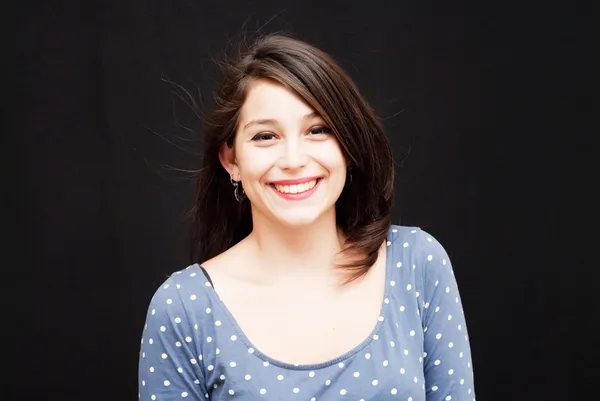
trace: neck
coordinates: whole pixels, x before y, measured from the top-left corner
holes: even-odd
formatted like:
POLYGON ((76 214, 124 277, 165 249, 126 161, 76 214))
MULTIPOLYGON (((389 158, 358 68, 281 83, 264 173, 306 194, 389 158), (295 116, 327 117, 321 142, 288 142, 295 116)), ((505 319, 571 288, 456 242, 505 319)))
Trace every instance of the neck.
POLYGON ((307 227, 296 227, 292 228, 275 224, 265 219, 253 217, 253 230, 248 238, 251 242, 262 269, 268 270, 269 274, 280 277, 297 278, 311 276, 330 276, 338 259, 338 255, 342 248, 343 238, 336 225, 335 210, 324 215, 317 221, 307 227))

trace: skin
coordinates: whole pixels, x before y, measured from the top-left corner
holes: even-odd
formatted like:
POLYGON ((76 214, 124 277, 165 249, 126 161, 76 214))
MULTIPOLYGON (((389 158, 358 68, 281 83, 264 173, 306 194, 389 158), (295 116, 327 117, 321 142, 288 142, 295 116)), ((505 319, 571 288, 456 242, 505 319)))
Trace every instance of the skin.
POLYGON ((335 222, 335 205, 345 185, 347 164, 337 141, 322 119, 305 103, 285 87, 266 80, 252 81, 242 109, 233 147, 223 146, 219 154, 222 165, 235 181, 240 181, 252 208, 253 230, 249 236, 222 254, 202 264, 210 274, 220 297, 254 345, 270 356, 291 363, 310 363, 321 362, 340 355, 363 341, 376 325, 382 302, 385 277, 385 247, 383 243, 378 261, 365 276, 349 284, 342 285, 348 275, 335 264, 344 261, 339 254, 344 239, 335 222), (272 183, 278 180, 319 177, 318 185, 310 197, 302 200, 288 200, 279 195, 272 183))

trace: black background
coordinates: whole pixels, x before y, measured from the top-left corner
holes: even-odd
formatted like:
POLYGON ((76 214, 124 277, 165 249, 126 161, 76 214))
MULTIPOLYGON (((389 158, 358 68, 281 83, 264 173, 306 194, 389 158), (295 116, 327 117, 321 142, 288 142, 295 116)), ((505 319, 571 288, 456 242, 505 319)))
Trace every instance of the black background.
POLYGON ((398 159, 396 223, 421 226, 439 239, 452 258, 469 325, 478 400, 599 400, 594 381, 600 379, 598 336, 598 253, 593 191, 597 185, 597 151, 591 139, 595 132, 587 120, 593 109, 589 63, 595 51, 582 43, 591 36, 582 23, 589 10, 581 5, 485 2, 475 4, 374 1, 359 5, 338 1, 256 1, 244 2, 139 0, 96 2, 54 1, 21 4, 6 39, 15 55, 9 58, 14 69, 5 77, 8 89, 4 153, 11 173, 6 188, 8 234, 5 271, 18 274, 19 280, 5 279, 5 308, 17 341, 6 342, 7 353, 16 352, 15 376, 9 400, 137 400, 137 359, 145 310, 156 287, 173 271, 186 267, 186 212, 192 206, 194 183, 188 170, 198 167, 202 121, 177 96, 169 79, 196 94, 207 111, 219 74, 212 59, 244 35, 285 29, 331 53, 352 76, 385 123, 398 159))

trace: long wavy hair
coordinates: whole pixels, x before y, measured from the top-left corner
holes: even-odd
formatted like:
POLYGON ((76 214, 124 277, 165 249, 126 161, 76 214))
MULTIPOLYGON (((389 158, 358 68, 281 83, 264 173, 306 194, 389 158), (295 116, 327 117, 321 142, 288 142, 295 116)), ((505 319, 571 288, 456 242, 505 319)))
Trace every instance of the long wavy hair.
POLYGON ((205 119, 202 168, 198 171, 196 201, 191 211, 192 221, 190 258, 192 263, 199 263, 226 251, 252 232, 251 206, 248 200, 236 202, 229 176, 219 161, 219 151, 222 145, 233 146, 241 108, 245 100, 250 80, 268 79, 287 87, 315 110, 331 128, 351 169, 352 182, 346 184, 335 206, 337 224, 347 239, 342 251, 361 256, 339 267, 352 270, 351 279, 361 276, 376 262, 379 248, 385 239, 391 223, 395 166, 389 141, 380 122, 351 79, 329 55, 314 46, 289 36, 273 34, 255 40, 240 51, 235 59, 231 59, 224 64, 222 81, 215 95, 215 108, 205 119))

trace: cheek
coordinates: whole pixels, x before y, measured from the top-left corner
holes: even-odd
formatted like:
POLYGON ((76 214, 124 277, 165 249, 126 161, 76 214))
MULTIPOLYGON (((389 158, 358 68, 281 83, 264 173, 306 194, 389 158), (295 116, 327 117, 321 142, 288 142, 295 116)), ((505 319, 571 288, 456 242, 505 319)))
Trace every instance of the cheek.
POLYGON ((248 147, 239 152, 237 160, 242 180, 250 180, 254 181, 259 180, 266 174, 273 165, 273 151, 267 148, 248 147))

